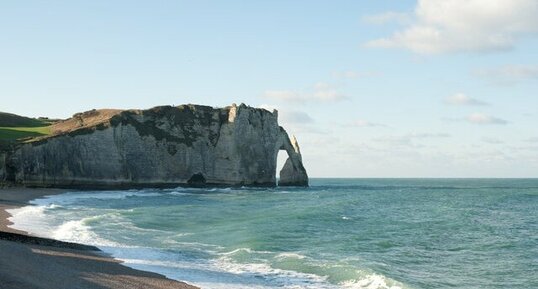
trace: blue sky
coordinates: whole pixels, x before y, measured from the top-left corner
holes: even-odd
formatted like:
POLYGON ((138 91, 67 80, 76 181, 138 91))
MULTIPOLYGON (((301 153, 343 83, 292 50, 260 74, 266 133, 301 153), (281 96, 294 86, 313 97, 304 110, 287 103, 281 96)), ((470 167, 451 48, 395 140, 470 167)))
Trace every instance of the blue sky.
POLYGON ((193 103, 220 106, 243 102, 253 106, 279 109, 280 123, 299 139, 306 167, 313 177, 538 177, 538 16, 538 2, 533 0, 423 0, 419 1, 23 1, 3 1, 0 5, 0 110, 31 116, 68 117, 77 112, 97 108, 147 108, 159 105, 193 103))

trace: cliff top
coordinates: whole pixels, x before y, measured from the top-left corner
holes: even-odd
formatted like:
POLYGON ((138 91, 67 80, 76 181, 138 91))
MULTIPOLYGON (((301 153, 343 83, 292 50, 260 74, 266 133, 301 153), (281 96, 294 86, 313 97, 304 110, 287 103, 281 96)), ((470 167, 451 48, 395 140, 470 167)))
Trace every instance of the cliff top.
POLYGON ((63 120, 50 120, 46 118, 30 118, 7 113, 0 113, 0 142, 0 149, 11 144, 44 140, 50 137, 66 134, 86 133, 96 129, 101 129, 122 122, 131 120, 137 116, 163 117, 172 119, 176 122, 180 123, 190 121, 185 117, 195 115, 201 118, 208 117, 216 110, 222 111, 222 121, 230 121, 227 119, 229 111, 232 107, 245 108, 250 108, 271 114, 276 114, 276 111, 270 112, 262 108, 253 108, 243 104, 238 105, 233 104, 223 108, 216 108, 208 106, 189 104, 176 106, 157 106, 146 110, 134 109, 123 110, 119 109, 95 109, 75 114, 70 118, 63 120))

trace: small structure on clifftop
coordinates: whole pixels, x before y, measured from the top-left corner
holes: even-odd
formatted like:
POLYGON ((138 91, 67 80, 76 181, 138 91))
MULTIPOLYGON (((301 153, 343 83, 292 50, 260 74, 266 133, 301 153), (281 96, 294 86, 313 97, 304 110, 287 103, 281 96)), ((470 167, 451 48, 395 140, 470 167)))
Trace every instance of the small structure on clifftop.
POLYGON ((72 118, 53 124, 51 135, 32 139, 17 145, 8 151, 0 152, 0 182, 39 187, 99 188, 166 187, 181 185, 198 186, 214 185, 237 186, 275 186, 277 155, 279 150, 286 150, 288 158, 281 172, 279 185, 308 186, 308 178, 296 139, 291 140, 285 130, 278 125, 277 111, 270 112, 264 109, 235 104, 224 108, 216 108, 198 105, 161 106, 146 110, 96 110, 75 114, 72 118))

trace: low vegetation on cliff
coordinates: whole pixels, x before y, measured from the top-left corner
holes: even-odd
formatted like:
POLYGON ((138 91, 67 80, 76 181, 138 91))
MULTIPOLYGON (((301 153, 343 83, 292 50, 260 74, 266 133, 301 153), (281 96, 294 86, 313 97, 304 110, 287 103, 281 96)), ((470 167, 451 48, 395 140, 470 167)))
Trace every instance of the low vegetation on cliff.
POLYGON ((44 118, 30 118, 9 113, 0 112, 0 149, 3 149, 18 141, 26 140, 30 138, 48 135, 51 133, 50 126, 55 121, 44 118))

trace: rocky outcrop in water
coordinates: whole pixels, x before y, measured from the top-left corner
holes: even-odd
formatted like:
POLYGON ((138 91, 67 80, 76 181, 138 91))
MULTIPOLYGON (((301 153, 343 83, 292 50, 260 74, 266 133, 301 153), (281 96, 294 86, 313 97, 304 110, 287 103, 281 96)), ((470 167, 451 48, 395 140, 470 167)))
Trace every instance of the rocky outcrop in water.
POLYGON ((213 185, 236 186, 275 186, 277 154, 279 150, 285 150, 289 157, 280 174, 280 185, 291 185, 308 186, 308 179, 296 139, 290 140, 285 130, 278 125, 278 113, 242 105, 217 108, 197 105, 163 106, 145 110, 95 110, 75 115, 71 118, 53 125, 53 135, 33 139, 20 144, 9 151, 0 153, 0 180, 5 183, 42 187, 105 188, 158 187, 168 187, 180 185, 199 186, 213 185))
POLYGON ((299 146, 295 136, 293 136, 290 143, 284 147, 288 153, 288 158, 285 163, 280 173, 279 186, 308 186, 308 177, 305 169, 302 163, 302 158, 299 146))

